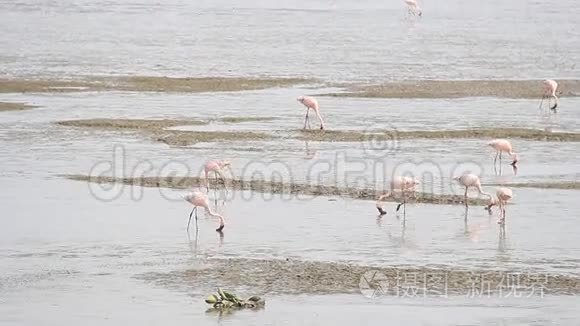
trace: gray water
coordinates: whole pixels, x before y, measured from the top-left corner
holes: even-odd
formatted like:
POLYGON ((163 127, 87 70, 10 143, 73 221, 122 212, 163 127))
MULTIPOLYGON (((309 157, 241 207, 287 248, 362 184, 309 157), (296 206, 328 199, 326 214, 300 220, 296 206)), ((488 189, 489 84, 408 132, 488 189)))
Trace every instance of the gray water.
POLYGON ((406 19, 405 5, 400 0, 352 2, 347 0, 285 1, 182 1, 129 0, 117 1, 71 0, 58 1, 4 0, 0 2, 0 42, 2 66, 0 73, 14 76, 31 75, 56 76, 110 74, 121 74, 187 76, 197 75, 276 76, 305 76, 337 81, 362 81, 420 79, 474 79, 478 78, 511 79, 577 78, 580 74, 580 30, 576 27, 580 10, 574 0, 551 1, 473 1, 451 0, 442 5, 435 1, 423 1, 424 15, 420 21, 406 19))
MULTIPOLYGON (((205 312, 204 295, 192 284, 168 286, 142 279, 149 272, 169 273, 190 269, 202 258, 290 259, 348 262, 371 266, 441 267, 449 269, 504 270, 579 277, 580 257, 578 191, 514 188, 514 198, 507 211, 506 237, 500 236, 496 218, 479 207, 455 206, 408 204, 405 217, 394 213, 394 203, 386 203, 388 215, 378 220, 374 202, 339 198, 258 194, 246 192, 209 193, 228 220, 223 239, 214 232, 216 221, 202 217, 197 243, 184 232, 190 207, 178 196, 185 191, 118 186, 111 187, 66 180, 58 175, 99 173, 129 176, 199 175, 202 164, 209 158, 231 158, 234 176, 246 179, 260 171, 267 180, 277 173, 281 181, 332 185, 382 187, 394 173, 429 174, 422 191, 462 194, 450 178, 468 170, 482 175, 484 183, 552 181, 577 181, 580 174, 580 147, 579 143, 512 140, 522 159, 516 176, 507 164, 499 176, 493 169, 493 156, 484 139, 403 140, 381 143, 332 143, 292 140, 285 137, 301 127, 304 111, 294 99, 301 94, 323 93, 329 90, 294 87, 247 92, 189 94, 118 92, 55 94, 0 94, 0 101, 31 103, 40 108, 0 114, 0 321, 2 325, 122 324, 133 323, 213 324, 339 324, 394 322, 424 325, 574 325, 579 316, 576 296, 466 298, 368 298, 361 294, 299 296, 266 294, 267 308, 221 316, 205 312), (178 127, 186 130, 253 131, 271 133, 280 139, 261 142, 200 143, 185 147, 170 147, 141 134, 56 126, 56 120, 99 118, 184 118, 213 119, 223 116, 264 116, 279 120, 231 124, 213 122, 206 126, 178 127)), ((0 75, 20 78, 34 76, 72 78, 83 75, 238 76, 303 76, 341 82, 416 79, 539 78, 575 78, 579 77, 580 32, 577 26, 578 8, 573 1, 476 1, 425 2, 422 20, 408 20, 401 1, 281 1, 277 2, 179 1, 129 1, 0 1, 0 75)), ((536 100, 484 98, 452 99, 356 99, 319 98, 328 127, 335 130, 440 130, 476 127, 518 127, 580 132, 580 99, 562 98, 562 111, 549 117, 539 114, 536 100)))

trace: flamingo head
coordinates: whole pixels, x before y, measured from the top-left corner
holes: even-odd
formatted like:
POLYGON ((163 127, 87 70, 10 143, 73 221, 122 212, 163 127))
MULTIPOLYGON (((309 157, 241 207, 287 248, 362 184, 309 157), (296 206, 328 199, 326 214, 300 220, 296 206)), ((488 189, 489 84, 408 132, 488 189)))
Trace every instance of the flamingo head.
POLYGON ((221 162, 219 163, 221 167, 229 167, 227 168, 231 167, 231 161, 229 160, 221 160, 223 161, 219 161, 221 162))
POLYGON ((297 99, 298 102, 303 103, 305 99, 305 97, 303 96, 299 96, 297 99))
POLYGON ((497 198, 490 196, 490 198, 488 204, 485 208, 487 210, 491 213, 491 208, 499 204, 499 200, 497 198))
POLYGON ((377 205, 377 209, 379 212, 380 216, 386 215, 387 213, 382 207, 378 206, 377 205))
POLYGON ((517 154, 515 153, 513 153, 512 159, 513 157, 513 162, 510 164, 515 167, 519 160, 519 158, 517 154))
POLYGON ((190 202, 192 198, 193 195, 190 193, 186 194, 181 194, 181 197, 186 201, 190 202))

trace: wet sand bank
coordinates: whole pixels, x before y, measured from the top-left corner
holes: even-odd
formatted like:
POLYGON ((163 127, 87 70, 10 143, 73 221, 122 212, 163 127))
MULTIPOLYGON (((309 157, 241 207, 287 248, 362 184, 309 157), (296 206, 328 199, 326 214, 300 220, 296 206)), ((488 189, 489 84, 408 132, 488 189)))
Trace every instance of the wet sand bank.
MULTIPOLYGON (((210 92, 225 92, 259 90, 269 88, 288 87, 300 85, 324 84, 321 80, 303 78, 231 77, 170 77, 148 76, 122 76, 114 77, 81 76, 65 80, 55 79, 18 79, 0 78, 0 93, 24 93, 28 92, 43 93, 94 91, 168 92, 183 92, 187 93, 210 92)), ((345 92, 317 94, 319 96, 381 98, 449 98, 482 97, 517 98, 540 99, 542 95, 542 80, 417 80, 413 81, 399 81, 376 85, 363 85, 351 84, 351 86, 327 84, 333 87, 345 87, 345 92)), ((573 96, 580 96, 580 80, 559 80, 558 96, 562 97, 573 96)))
MULTIPOLYGON (((519 98, 540 99, 543 91, 542 80, 418 80, 414 81, 393 82, 380 85, 358 86, 349 87, 345 93, 335 93, 319 94, 323 96, 348 97, 381 98, 449 98, 482 97, 519 98)), ((572 96, 580 96, 580 80, 558 80, 558 91, 561 97, 572 96)))
POLYGON ((34 108, 36 108, 36 106, 30 105, 23 103, 4 102, 0 102, 0 112, 13 111, 17 111, 28 110, 34 108))
POLYGON ((28 92, 41 93, 75 92, 88 91, 120 91, 143 92, 189 92, 193 93, 204 92, 226 92, 256 90, 280 87, 286 87, 314 82, 315 80, 295 78, 244 78, 222 77, 193 77, 189 78, 142 76, 125 76, 123 77, 84 77, 72 80, 40 79, 12 79, 0 78, 0 93, 24 93, 28 92))
MULTIPOLYGON (((164 130, 167 128, 180 126, 207 125, 210 121, 197 120, 165 119, 161 120, 147 119, 87 119, 85 120, 73 120, 57 121, 56 124, 62 126, 88 128, 93 128, 107 130, 116 130, 118 131, 129 130, 141 133, 144 137, 148 137, 155 141, 164 143, 171 146, 186 146, 201 142, 214 142, 233 141, 256 140, 268 140, 274 138, 267 134, 255 132, 235 132, 213 131, 194 131, 164 130)), ((263 119, 270 120, 266 117, 262 118, 242 117, 228 117, 217 119, 229 123, 240 123, 248 121, 258 121, 255 119, 263 119)))
MULTIPOLYGON (((288 134, 287 138, 302 140, 333 142, 397 141, 404 139, 450 139, 475 138, 490 139, 494 138, 523 139, 541 141, 561 141, 576 142, 580 141, 580 133, 552 132, 537 129, 515 128, 479 128, 460 130, 423 131, 375 130, 367 131, 345 130, 277 130, 273 128, 272 132, 277 134, 284 133, 288 134)), ((142 119, 89 119, 87 120, 68 120, 55 122, 59 125, 76 127, 99 128, 110 130, 121 130, 132 129, 143 133, 169 145, 184 146, 200 142, 243 140, 270 140, 277 137, 273 134, 249 131, 233 132, 221 131, 198 131, 164 130, 166 128, 187 125, 205 125, 210 121, 169 119, 162 120, 142 119)), ((268 117, 226 117, 217 119, 228 123, 240 123, 250 121, 272 121, 276 118, 268 117)))
POLYGON ((137 119, 88 119, 84 120, 68 120, 55 122, 58 125, 64 126, 79 127, 94 128, 114 130, 130 129, 135 130, 151 131, 161 129, 178 126, 195 125, 203 125, 208 124, 208 122, 197 120, 179 120, 175 119, 173 120, 167 119, 159 120, 137 119))
POLYGON ((370 295, 380 286, 380 292, 376 295, 387 295, 400 296, 403 291, 411 291, 407 295, 432 296, 459 295, 496 295, 510 291, 514 294, 534 296, 547 295, 574 295, 580 293, 580 279, 568 276, 539 274, 532 271, 516 272, 493 270, 464 270, 452 268, 444 268, 400 267, 396 266, 388 267, 363 266, 344 263, 305 261, 290 259, 273 260, 235 259, 223 259, 217 258, 205 260, 198 268, 166 273, 146 273, 136 277, 160 286, 182 287, 186 284, 195 284, 203 290, 211 290, 220 287, 237 289, 250 288, 252 293, 301 294, 366 293, 370 295))
POLYGON ((233 132, 211 131, 188 131, 166 130, 153 133, 152 138, 153 140, 164 143, 170 146, 187 146, 204 142, 224 142, 247 141, 264 141, 273 139, 274 137, 268 134, 256 132, 233 132))
POLYGON ((229 117, 223 117, 216 120, 226 123, 235 123, 254 122, 259 122, 274 121, 279 119, 281 118, 275 117, 236 117, 233 116, 229 117))
POLYGON ((574 190, 580 190, 580 182, 574 181, 565 181, 561 182, 537 182, 519 183, 497 184, 491 184, 494 186, 500 186, 518 188, 530 188, 551 189, 574 190))
MULTIPOLYGON (((375 200, 385 191, 366 188, 342 187, 319 185, 312 185, 292 183, 273 182, 258 180, 250 180, 226 179, 226 188, 240 191, 247 190, 261 193, 278 194, 287 194, 313 196, 336 196, 344 198, 348 198, 366 200, 375 200)), ((80 181, 98 183, 116 183, 146 187, 156 187, 180 189, 189 189, 193 187, 205 187, 205 179, 198 177, 149 177, 127 178, 117 178, 105 176, 70 175, 63 175, 63 177, 73 180, 80 181)), ((463 196, 447 194, 437 194, 416 192, 415 196, 407 199, 408 203, 420 203, 450 205, 457 204, 463 204, 463 196)), ((477 198, 469 198, 467 202, 471 205, 485 206, 489 200, 477 198)), ((210 178, 210 187, 224 187, 223 183, 214 181, 216 179, 210 178)), ((396 198, 389 198, 384 201, 401 201, 400 197, 396 198)))
POLYGON ((550 132, 536 129, 516 128, 473 128, 475 129, 455 130, 427 131, 401 131, 394 129, 390 130, 364 131, 312 130, 296 130, 300 133, 298 138, 304 140, 320 141, 351 142, 374 141, 395 141, 401 139, 450 139, 473 138, 513 138, 542 141, 567 141, 576 142, 580 141, 580 133, 550 132))

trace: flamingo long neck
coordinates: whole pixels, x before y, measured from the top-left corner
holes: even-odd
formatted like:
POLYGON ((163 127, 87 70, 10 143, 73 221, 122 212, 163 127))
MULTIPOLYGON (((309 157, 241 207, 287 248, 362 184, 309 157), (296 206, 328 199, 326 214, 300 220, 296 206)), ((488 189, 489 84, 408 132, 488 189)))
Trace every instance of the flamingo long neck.
POLYGON ((217 217, 219 219, 220 223, 220 225, 224 225, 225 224, 225 220, 223 216, 212 211, 210 207, 208 206, 206 206, 205 209, 208 215, 209 214, 210 216, 217 217))
POLYGON ((491 194, 484 191, 483 190, 480 184, 479 186, 478 184, 477 188, 480 194, 483 195, 488 196, 490 200, 494 197, 491 194))
POLYGON ((380 196, 377 201, 376 203, 376 207, 378 208, 382 208, 382 206, 383 206, 381 201, 386 198, 388 198, 392 196, 392 191, 389 191, 385 194, 380 196))

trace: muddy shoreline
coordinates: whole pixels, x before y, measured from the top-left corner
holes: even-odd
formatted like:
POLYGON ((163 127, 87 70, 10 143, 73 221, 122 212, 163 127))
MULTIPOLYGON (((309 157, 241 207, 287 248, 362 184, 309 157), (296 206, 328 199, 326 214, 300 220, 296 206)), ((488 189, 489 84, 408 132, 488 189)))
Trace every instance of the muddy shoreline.
POLYGON ((29 105, 24 103, 12 102, 0 102, 0 112, 16 111, 20 111, 32 109, 37 107, 38 106, 29 105))
MULTIPOLYGON (((400 140, 411 139, 492 139, 496 138, 521 139, 540 141, 557 141, 580 142, 580 133, 550 132, 536 129, 514 128, 477 128, 461 130, 423 131, 376 130, 372 131, 338 130, 277 130, 273 128, 270 133, 246 131, 201 131, 167 130, 165 128, 190 125, 206 125, 209 121, 190 119, 167 119, 163 120, 145 119, 88 119, 86 120, 68 120, 54 122, 58 125, 72 127, 99 128, 109 130, 133 130, 160 142, 173 146, 185 146, 201 142, 228 141, 244 140, 249 141, 262 141, 280 138, 280 134, 288 134, 283 138, 302 140, 326 142, 367 142, 386 141, 395 143, 400 140)), ((239 123, 255 121, 274 121, 274 117, 226 117, 218 119, 226 123, 239 123)))
POLYGON ((141 92, 188 92, 192 93, 209 92, 227 92, 257 90, 281 87, 287 87, 316 82, 312 79, 290 78, 245 78, 223 77, 194 77, 188 78, 145 76, 124 76, 122 77, 85 77, 67 80, 47 79, 12 79, 0 78, 0 93, 25 93, 29 92, 40 93, 78 92, 89 91, 118 91, 141 92))
POLYGON ((426 131, 415 131, 381 130, 365 132, 361 131, 315 130, 298 130, 299 134, 298 138, 303 140, 320 141, 351 142, 378 141, 394 141, 406 139, 462 139, 485 138, 489 139, 502 138, 512 138, 542 141, 565 141, 576 142, 580 141, 580 133, 550 132, 536 129, 516 128, 472 128, 474 129, 456 130, 426 131))
POLYGON ((217 287, 222 287, 249 291, 261 294, 308 294, 371 293, 381 285, 382 295, 400 296, 403 290, 423 296, 467 295, 481 293, 485 295, 496 295, 501 291, 517 291, 521 294, 539 296, 541 291, 543 295, 575 295, 580 293, 580 278, 570 276, 552 275, 530 272, 515 272, 495 270, 466 270, 454 268, 398 267, 379 267, 355 265, 346 263, 303 261, 291 259, 270 260, 262 259, 243 259, 239 258, 228 259, 217 258, 204 260, 198 268, 166 273, 146 273, 136 277, 159 286, 181 288, 194 285, 196 290, 211 291, 217 287))
MULTIPOLYGON (((489 97, 529 99, 540 99, 542 95, 542 80, 415 80, 417 81, 394 82, 379 85, 359 86, 354 86, 347 88, 347 92, 319 94, 321 96, 348 97, 377 98, 455 98, 478 97, 489 97)), ((580 80, 558 80, 558 92, 561 92, 560 97, 573 96, 580 96, 580 80)))
MULTIPOLYGON (((398 81, 372 85, 334 84, 310 78, 242 77, 172 77, 150 76, 120 76, 116 77, 84 76, 78 76, 67 80, 55 79, 46 79, 0 78, 0 93, 24 93, 28 92, 43 93, 98 91, 162 92, 227 92, 259 90, 263 89, 317 84, 323 87, 345 87, 345 92, 315 94, 317 96, 384 98, 447 98, 488 97, 534 99, 540 99, 542 94, 542 80, 430 80, 398 81)), ((580 80, 558 80, 559 86, 558 91, 559 97, 580 96, 580 80)))
MULTIPOLYGON (((343 187, 275 182, 255 180, 226 179, 226 188, 240 191, 252 191, 260 193, 301 195, 310 196, 322 196, 348 198, 364 200, 375 200, 386 191, 366 188, 343 187)), ((145 187, 155 187, 179 189, 189 189, 195 187, 205 187, 205 179, 198 177, 149 177, 127 178, 117 178, 106 176, 68 175, 62 175, 62 177, 72 180, 78 181, 109 184, 116 183, 145 187)), ((419 203, 449 205, 463 204, 463 196, 447 194, 437 194, 416 192, 414 197, 408 198, 408 203, 419 203)), ((488 199, 478 198, 468 198, 468 205, 484 206, 488 203, 488 199)), ((220 188, 224 187, 223 183, 218 182, 214 179, 210 179, 210 186, 220 188)), ((396 198, 390 198, 384 201, 401 201, 400 195, 396 198)))
POLYGON ((189 120, 167 119, 156 120, 150 119, 86 119, 84 120, 67 120, 54 122, 58 125, 73 127, 94 128, 112 130, 121 130, 126 129, 150 131, 178 126, 201 125, 205 125, 209 122, 198 120, 189 120))
POLYGON ((167 130, 161 130, 153 133, 151 136, 154 141, 161 142, 171 146, 189 146, 197 143, 210 142, 225 142, 248 141, 264 141, 274 139, 273 135, 257 132, 233 132, 211 131, 189 131, 167 130))
POLYGON ((266 122, 278 120, 281 118, 277 117, 243 117, 228 116, 217 119, 217 120, 226 123, 236 123, 255 122, 266 122))
POLYGON ((580 190, 580 182, 576 181, 564 181, 560 182, 535 182, 519 183, 497 184, 492 184, 488 186, 497 186, 517 188, 527 188, 550 189, 573 190, 580 190))

